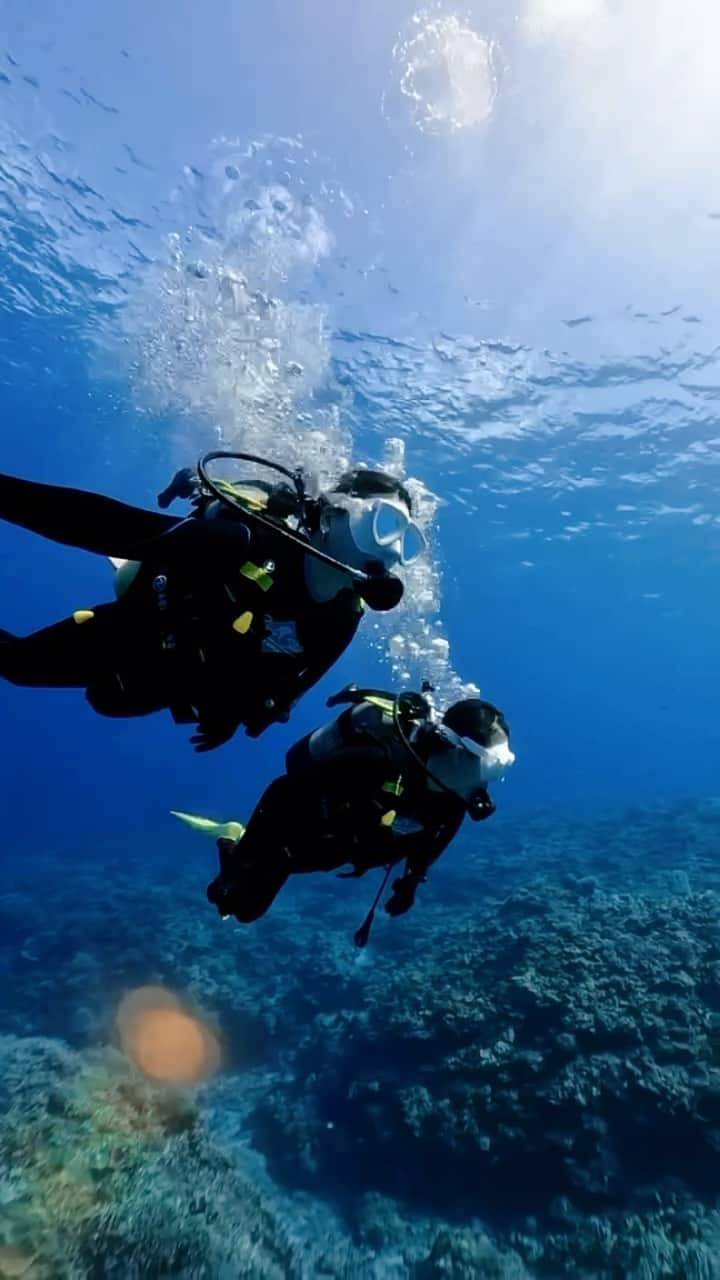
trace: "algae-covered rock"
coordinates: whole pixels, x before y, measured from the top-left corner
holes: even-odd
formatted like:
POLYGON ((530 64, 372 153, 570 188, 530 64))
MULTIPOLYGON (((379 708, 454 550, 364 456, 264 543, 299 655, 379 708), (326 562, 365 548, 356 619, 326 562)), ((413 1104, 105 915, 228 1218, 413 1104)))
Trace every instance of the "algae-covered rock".
POLYGON ((516 1253, 500 1251, 479 1225, 474 1229, 447 1229, 438 1233, 427 1258, 416 1266, 413 1273, 414 1280, 528 1280, 528 1272, 516 1253))
POLYGON ((0 1037, 0 1175, 3 1187, 0 1221, 0 1275, 15 1274, 55 1280, 77 1280, 90 1276, 115 1277, 216 1276, 231 1258, 235 1275, 280 1280, 295 1273, 291 1247, 261 1197, 205 1132, 190 1095, 148 1083, 120 1054, 111 1049, 81 1054, 55 1041, 0 1037))

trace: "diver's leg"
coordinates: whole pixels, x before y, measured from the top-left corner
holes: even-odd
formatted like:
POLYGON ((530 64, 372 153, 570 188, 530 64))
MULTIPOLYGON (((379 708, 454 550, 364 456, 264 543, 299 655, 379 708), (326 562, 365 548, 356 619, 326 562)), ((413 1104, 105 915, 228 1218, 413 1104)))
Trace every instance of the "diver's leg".
POLYGON ((102 495, 79 489, 29 481, 0 473, 0 518, 54 541, 104 555, 134 559, 143 544, 168 533, 183 522, 177 518, 135 507, 102 495))
POLYGON ((255 921, 266 913, 288 878, 290 867, 263 862, 239 871, 235 876, 231 885, 219 886, 216 880, 208 887, 208 899, 217 906, 219 912, 224 918, 232 914, 239 922, 248 923, 255 921))
POLYGON ((296 816, 292 802, 292 785, 284 774, 269 785, 251 816, 245 833, 239 841, 217 840, 221 872, 208 887, 207 896, 222 916, 233 915, 243 922, 250 922, 266 912, 293 868, 288 846, 296 816))
POLYGON ((99 714, 113 718, 142 716, 161 710, 170 704, 164 669, 151 649, 140 645, 118 625, 114 612, 115 604, 104 604, 89 612, 93 616, 78 624, 74 616, 24 637, 18 637, 0 629, 0 677, 22 687, 85 689, 87 702, 99 714))
POLYGON ((290 862, 284 850, 275 848, 266 848, 260 858, 247 857, 247 833, 238 842, 222 837, 217 841, 220 864, 220 873, 207 889, 208 900, 215 905, 223 918, 233 915, 242 923, 249 923, 264 915, 283 886, 290 872, 290 862))
POLYGON ((282 774, 269 784, 248 821, 246 831, 238 848, 243 861, 251 856, 250 850, 261 850, 266 846, 270 847, 281 845, 290 840, 296 827, 298 802, 297 787, 286 774, 282 774))
POLYGON ((86 687, 96 672, 104 651, 106 611, 114 609, 114 604, 105 604, 92 610, 92 618, 79 623, 72 617, 23 637, 15 636, 5 631, 0 632, 0 676, 14 684, 25 687, 86 687))

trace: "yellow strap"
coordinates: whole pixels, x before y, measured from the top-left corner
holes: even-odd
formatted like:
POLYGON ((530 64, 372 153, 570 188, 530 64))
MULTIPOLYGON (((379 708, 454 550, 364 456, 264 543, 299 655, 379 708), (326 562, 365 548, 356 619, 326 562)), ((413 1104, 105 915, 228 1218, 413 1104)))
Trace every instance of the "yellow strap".
POLYGON ((81 625, 93 619, 95 615, 93 611, 88 609, 79 609, 74 611, 73 618, 76 624, 81 625))
POLYGON ((248 561, 241 567, 240 572, 243 576, 256 583, 263 592, 267 591, 273 586, 273 579, 269 573, 263 568, 248 561))
POLYGON ((234 631, 242 635, 246 635, 252 625, 253 617, 253 612, 246 611, 235 619, 232 625, 234 631))
POLYGON ((392 714, 394 706, 394 700, 377 695, 370 694, 365 697, 364 701, 372 705, 377 707, 385 713, 392 714))
POLYGON ((248 484, 244 485, 221 480, 215 482, 217 488, 230 496, 238 499, 251 509, 262 510, 268 505, 268 495, 262 489, 248 484))
POLYGON ((386 827, 392 826, 396 820, 397 814, 395 810, 389 810, 380 819, 382 825, 386 827))

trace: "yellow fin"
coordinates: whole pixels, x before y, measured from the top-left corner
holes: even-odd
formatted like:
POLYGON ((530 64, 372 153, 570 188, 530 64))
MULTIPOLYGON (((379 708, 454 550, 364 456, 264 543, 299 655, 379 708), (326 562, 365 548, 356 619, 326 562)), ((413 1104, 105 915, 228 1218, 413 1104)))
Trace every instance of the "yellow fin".
POLYGON ((381 825, 388 827, 392 826, 396 820, 397 814, 395 810, 389 810, 381 817, 381 825))
POLYGON ((245 831, 245 825, 237 821, 220 822, 205 817, 189 814, 179 811, 170 811, 172 814, 195 830, 202 832, 216 838, 228 838, 236 840, 241 838, 245 831))
POLYGON ((95 615, 93 611, 88 609, 76 609, 72 615, 76 624, 81 625, 93 619, 95 615))

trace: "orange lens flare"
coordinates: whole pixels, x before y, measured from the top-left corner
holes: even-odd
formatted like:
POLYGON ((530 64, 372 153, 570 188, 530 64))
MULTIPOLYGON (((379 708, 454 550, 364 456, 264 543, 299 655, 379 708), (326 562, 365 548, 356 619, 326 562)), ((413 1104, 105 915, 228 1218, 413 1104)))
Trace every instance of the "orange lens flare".
POLYGON ((215 1074, 221 1065, 220 1045, 215 1035, 199 1016, 184 1009, 179 999, 171 992, 161 987, 148 986, 131 991, 122 1000, 116 1013, 116 1024, 123 1052, 147 1076, 155 1080, 182 1085, 197 1084, 215 1074))

